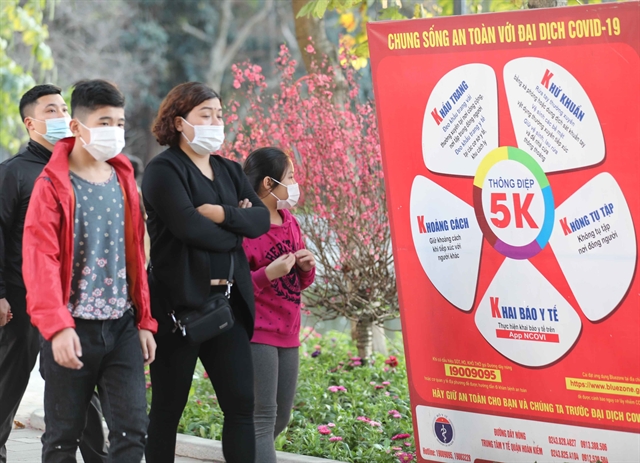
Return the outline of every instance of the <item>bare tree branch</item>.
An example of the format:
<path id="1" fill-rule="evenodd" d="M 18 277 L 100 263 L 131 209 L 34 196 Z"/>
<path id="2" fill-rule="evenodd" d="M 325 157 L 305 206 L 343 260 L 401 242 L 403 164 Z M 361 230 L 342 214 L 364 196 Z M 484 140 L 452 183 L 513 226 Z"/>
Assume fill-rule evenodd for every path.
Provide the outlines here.
<path id="1" fill-rule="evenodd" d="M 224 54 L 223 61 L 223 68 L 226 68 L 231 65 L 231 62 L 251 33 L 256 25 L 265 19 L 273 7 L 274 0 L 267 0 L 261 10 L 249 19 L 239 31 L 234 41 Z"/>
<path id="2" fill-rule="evenodd" d="M 182 30 L 192 36 L 206 43 L 212 43 L 211 38 L 203 31 L 193 26 L 187 22 L 182 24 Z"/>
<path id="3" fill-rule="evenodd" d="M 209 71 L 207 74 L 207 82 L 215 89 L 219 89 L 221 85 L 224 73 L 232 63 L 235 57 L 254 29 L 256 25 L 265 19 L 272 8 L 275 0 L 266 0 L 260 10 L 245 22 L 230 45 L 227 43 L 230 27 L 233 17 L 233 13 L 231 8 L 232 0 L 224 0 L 221 6 L 221 13 L 219 33 L 214 46 L 211 51 L 210 56 Z"/>

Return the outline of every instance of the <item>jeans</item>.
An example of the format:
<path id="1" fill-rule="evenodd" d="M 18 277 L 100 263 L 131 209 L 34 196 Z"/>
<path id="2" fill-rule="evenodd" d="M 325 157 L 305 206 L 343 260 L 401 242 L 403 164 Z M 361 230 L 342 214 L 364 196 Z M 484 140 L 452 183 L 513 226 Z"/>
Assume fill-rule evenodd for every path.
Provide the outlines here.
<path id="1" fill-rule="evenodd" d="M 147 447 L 145 453 L 147 463 L 173 463 L 176 443 L 176 433 L 180 419 L 187 402 L 195 368 L 198 358 L 202 361 L 215 390 L 221 408 L 224 414 L 224 422 L 222 440 L 224 457 L 227 463 L 255 463 L 255 434 L 253 418 L 254 405 L 253 384 L 253 373 L 249 340 L 247 331 L 240 317 L 236 316 L 235 324 L 230 330 L 197 346 L 190 345 L 179 331 L 156 336 L 157 348 L 155 361 L 151 365 L 152 398 Z M 232 307 L 237 296 L 234 291 L 232 298 Z"/>
<path id="2" fill-rule="evenodd" d="M 253 357 L 254 373 L 255 405 L 254 417 L 256 432 L 256 443 L 257 463 L 277 463 L 274 445 L 274 439 L 285 429 L 289 422 L 296 390 L 299 362 L 299 348 L 281 348 L 263 344 L 252 343 L 251 348 Z"/>
<path id="3" fill-rule="evenodd" d="M 43 463 L 76 463 L 75 455 L 86 421 L 86 413 L 96 386 L 100 394 L 101 402 L 108 407 L 109 413 L 105 413 L 109 430 L 109 450 L 107 461 L 111 463 L 140 463 L 144 450 L 148 420 L 146 413 L 146 396 L 143 355 L 133 314 L 129 310 L 121 319 L 98 321 L 76 319 L 76 331 L 81 342 L 83 367 L 79 370 L 68 369 L 57 364 L 54 359 L 50 342 L 44 341 L 41 348 L 42 365 L 45 381 L 45 395 L 44 399 L 46 431 L 43 438 Z"/>

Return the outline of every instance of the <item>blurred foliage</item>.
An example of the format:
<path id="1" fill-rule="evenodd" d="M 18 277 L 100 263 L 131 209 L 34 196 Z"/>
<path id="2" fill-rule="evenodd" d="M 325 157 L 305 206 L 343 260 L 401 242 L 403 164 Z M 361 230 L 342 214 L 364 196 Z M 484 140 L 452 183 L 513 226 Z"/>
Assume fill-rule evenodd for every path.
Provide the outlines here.
<path id="1" fill-rule="evenodd" d="M 27 133 L 23 126 L 19 113 L 19 101 L 23 93 L 37 83 L 42 83 L 54 66 L 54 62 L 51 50 L 46 41 L 49 36 L 48 28 L 43 22 L 46 13 L 51 19 L 54 13 L 56 0 L 1 0 L 0 5 L 0 89 L 0 148 L 10 152 L 17 151 L 21 143 L 26 141 Z M 22 47 L 28 48 L 30 55 L 28 66 L 24 66 L 16 62 L 14 55 Z"/>

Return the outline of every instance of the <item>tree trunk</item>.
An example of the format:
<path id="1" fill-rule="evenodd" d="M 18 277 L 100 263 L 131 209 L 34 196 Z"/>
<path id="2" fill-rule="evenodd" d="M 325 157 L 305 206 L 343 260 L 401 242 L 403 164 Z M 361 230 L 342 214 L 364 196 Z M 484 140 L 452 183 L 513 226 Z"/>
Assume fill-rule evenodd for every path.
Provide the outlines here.
<path id="1" fill-rule="evenodd" d="M 333 96 L 334 104 L 343 105 L 348 101 L 347 94 L 348 91 L 346 79 L 341 70 L 338 59 L 337 49 L 329 40 L 326 34 L 324 19 L 319 19 L 313 16 L 305 17 L 298 17 L 299 12 L 309 0 L 292 0 L 292 7 L 295 20 L 296 40 L 300 49 L 305 67 L 308 73 L 312 73 L 312 63 L 320 64 L 325 56 L 328 58 L 330 64 L 334 71 L 334 80 L 336 87 Z M 310 38 L 316 53 L 308 53 L 305 48 L 310 44 Z"/>
<path id="2" fill-rule="evenodd" d="M 371 357 L 373 350 L 373 321 L 369 318 L 359 319 L 356 325 L 356 341 L 358 352 L 358 356 L 364 360 Z"/>
<path id="3" fill-rule="evenodd" d="M 373 351 L 380 353 L 385 356 L 387 356 L 388 352 L 384 327 L 377 325 L 373 325 Z"/>

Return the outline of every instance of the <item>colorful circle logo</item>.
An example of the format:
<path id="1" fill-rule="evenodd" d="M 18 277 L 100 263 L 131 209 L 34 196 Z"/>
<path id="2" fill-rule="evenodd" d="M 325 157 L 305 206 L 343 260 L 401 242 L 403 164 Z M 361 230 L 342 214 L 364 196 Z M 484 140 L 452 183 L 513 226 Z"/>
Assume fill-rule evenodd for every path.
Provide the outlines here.
<path id="1" fill-rule="evenodd" d="M 499 147 L 487 154 L 478 167 L 474 180 L 473 199 L 477 219 L 484 236 L 494 249 L 505 256 L 514 259 L 528 259 L 538 254 L 548 244 L 553 228 L 555 209 L 553 194 L 546 175 L 534 158 L 521 149 L 513 147 Z"/>

